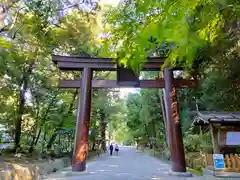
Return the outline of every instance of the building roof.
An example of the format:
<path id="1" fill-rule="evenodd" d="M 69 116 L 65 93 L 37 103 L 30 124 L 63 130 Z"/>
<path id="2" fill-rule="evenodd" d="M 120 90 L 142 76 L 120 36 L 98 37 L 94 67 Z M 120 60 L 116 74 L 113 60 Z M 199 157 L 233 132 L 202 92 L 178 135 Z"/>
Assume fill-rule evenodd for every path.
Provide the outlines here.
<path id="1" fill-rule="evenodd" d="M 199 111 L 201 112 L 197 112 L 197 114 L 194 119 L 193 124 L 194 125 L 207 125 L 211 123 L 212 124 L 216 123 L 218 124 L 227 125 L 240 124 L 240 112 L 225 112 L 207 111 Z"/>

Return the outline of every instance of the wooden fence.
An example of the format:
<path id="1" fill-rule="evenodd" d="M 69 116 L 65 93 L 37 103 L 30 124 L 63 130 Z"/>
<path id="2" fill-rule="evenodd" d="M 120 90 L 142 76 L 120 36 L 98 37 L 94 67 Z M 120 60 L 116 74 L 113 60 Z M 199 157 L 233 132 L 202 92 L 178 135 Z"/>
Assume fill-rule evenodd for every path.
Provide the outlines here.
<path id="1" fill-rule="evenodd" d="M 225 167 L 223 171 L 228 172 L 240 172 L 240 154 L 228 154 L 224 155 L 224 157 Z M 210 169 L 214 170 L 213 155 L 214 154 L 206 154 L 205 159 L 206 163 L 206 167 Z"/>

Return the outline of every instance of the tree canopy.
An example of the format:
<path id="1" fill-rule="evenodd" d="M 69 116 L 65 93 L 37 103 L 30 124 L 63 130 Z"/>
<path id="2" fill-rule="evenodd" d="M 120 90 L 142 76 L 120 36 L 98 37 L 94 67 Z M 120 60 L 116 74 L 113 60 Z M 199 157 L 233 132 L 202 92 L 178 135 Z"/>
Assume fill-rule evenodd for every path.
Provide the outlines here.
<path id="1" fill-rule="evenodd" d="M 11 137 L 15 142 L 15 148 L 21 147 L 25 151 L 29 151 L 50 149 L 55 148 L 57 138 L 67 138 L 72 148 L 76 119 L 76 114 L 77 100 L 80 92 L 78 89 L 68 90 L 58 88 L 58 80 L 61 78 L 71 79 L 80 77 L 81 73 L 65 73 L 59 72 L 51 60 L 51 54 L 90 56 L 97 56 L 98 50 L 98 36 L 102 28 L 101 20 L 102 16 L 101 8 L 99 4 L 94 5 L 89 12 L 85 10 L 81 3 L 75 4 L 65 4 L 59 1 L 37 1 L 24 2 L 20 1 L 9 1 L 2 5 L 4 20 L 1 25 L 0 52 L 0 106 L 3 107 L 0 111 L 0 123 L 4 125 Z M 118 105 L 118 93 L 114 92 L 110 89 L 106 89 L 93 92 L 93 109 L 91 125 L 92 138 L 90 142 L 93 149 L 95 148 L 96 140 L 95 136 L 100 136 L 105 127 L 101 125 L 104 120 L 103 116 L 111 116 L 114 112 Z M 95 78 L 111 78 L 114 74 L 107 72 L 94 73 Z"/>
<path id="2" fill-rule="evenodd" d="M 192 67 L 196 60 L 198 60 L 202 55 L 202 50 L 209 46 L 214 46 L 221 40 L 229 38 L 230 34 L 229 35 L 230 26 L 236 26 L 240 15 L 239 2 L 234 0 L 226 1 L 214 1 L 216 0 L 202 1 L 196 0 L 190 1 L 186 0 L 172 1 L 150 1 L 137 0 L 135 1 L 127 1 L 117 8 L 110 11 L 107 19 L 109 24 L 107 31 L 109 35 L 105 45 L 104 51 L 116 58 L 120 58 L 124 63 L 136 69 L 140 63 L 145 61 L 147 56 L 151 55 L 157 49 L 169 49 L 166 64 L 169 64 L 173 66 L 180 63 L 186 66 L 184 67 Z"/>

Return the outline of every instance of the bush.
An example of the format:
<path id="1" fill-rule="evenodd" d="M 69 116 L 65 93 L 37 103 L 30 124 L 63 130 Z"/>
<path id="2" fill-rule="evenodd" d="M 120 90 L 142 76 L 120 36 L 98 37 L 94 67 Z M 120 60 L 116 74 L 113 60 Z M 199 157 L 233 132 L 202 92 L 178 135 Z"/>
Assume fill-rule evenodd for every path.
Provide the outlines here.
<path id="1" fill-rule="evenodd" d="M 184 137 L 183 141 L 184 141 L 186 165 L 191 168 L 195 169 L 196 170 L 201 170 L 202 166 L 203 168 L 205 163 L 204 153 L 201 152 L 207 152 L 212 149 L 211 137 L 209 133 L 205 133 L 200 135 L 198 134 L 188 134 Z"/>
<path id="2" fill-rule="evenodd" d="M 187 167 L 192 168 L 197 170 L 201 170 L 202 167 L 204 167 L 205 161 L 205 159 L 204 154 L 202 154 L 198 152 L 193 152 L 195 153 L 186 153 L 185 155 L 186 163 Z"/>
<path id="3" fill-rule="evenodd" d="M 169 160 L 170 160 L 170 150 L 167 148 L 163 149 L 158 149 L 152 150 L 154 149 L 148 150 L 152 156 L 154 156 L 160 159 Z"/>
<path id="4" fill-rule="evenodd" d="M 183 142 L 184 140 L 185 151 L 187 152 L 191 152 L 208 151 L 210 147 L 211 148 L 212 148 L 211 141 L 211 137 L 209 133 L 206 133 L 201 135 L 197 134 L 189 134 L 185 136 Z"/>

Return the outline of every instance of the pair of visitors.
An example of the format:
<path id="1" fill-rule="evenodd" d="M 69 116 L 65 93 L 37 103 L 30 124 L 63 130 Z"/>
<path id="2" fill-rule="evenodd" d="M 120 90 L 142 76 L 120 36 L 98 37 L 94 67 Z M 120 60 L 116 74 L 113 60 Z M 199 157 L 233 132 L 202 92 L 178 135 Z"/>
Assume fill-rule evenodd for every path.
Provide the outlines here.
<path id="1" fill-rule="evenodd" d="M 112 143 L 111 143 L 109 148 L 111 157 L 113 153 L 113 149 L 115 149 L 117 156 L 119 151 L 119 147 L 116 143 L 115 145 L 115 148 L 114 147 Z"/>

